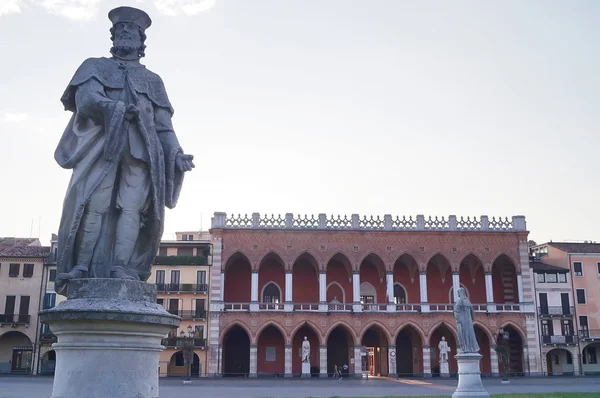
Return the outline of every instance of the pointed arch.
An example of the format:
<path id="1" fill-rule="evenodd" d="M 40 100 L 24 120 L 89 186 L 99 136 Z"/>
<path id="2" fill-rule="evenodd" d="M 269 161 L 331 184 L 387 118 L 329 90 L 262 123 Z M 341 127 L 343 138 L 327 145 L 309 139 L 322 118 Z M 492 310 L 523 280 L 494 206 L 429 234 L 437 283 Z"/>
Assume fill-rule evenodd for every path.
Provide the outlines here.
<path id="1" fill-rule="evenodd" d="M 523 345 L 525 345 L 527 341 L 526 337 L 526 333 L 524 333 L 522 329 L 515 323 L 512 321 L 505 321 L 505 322 L 501 324 L 501 325 L 496 332 L 497 333 L 500 328 L 505 328 L 508 326 L 515 330 L 521 339 Z"/>
<path id="2" fill-rule="evenodd" d="M 407 251 L 405 251 L 397 257 L 394 261 L 392 268 L 393 273 L 398 264 L 402 264 L 407 267 L 411 275 L 419 272 L 419 263 L 414 255 Z"/>
<path id="3" fill-rule="evenodd" d="M 270 321 L 266 321 L 257 331 L 253 337 L 252 342 L 252 344 L 257 344 L 261 334 L 264 330 L 270 326 L 272 326 L 279 330 L 282 336 L 285 343 L 285 344 L 289 344 L 290 339 L 287 333 L 283 327 L 275 321 L 271 320 Z"/>
<path id="4" fill-rule="evenodd" d="M 258 263 L 258 269 L 260 270 L 261 266 L 267 261 L 272 259 L 274 260 L 281 265 L 285 272 L 286 268 L 286 264 L 281 255 L 277 252 L 273 250 L 270 250 L 270 251 L 263 255 L 260 259 Z"/>
<path id="5" fill-rule="evenodd" d="M 371 283 L 367 282 L 362 282 L 359 287 L 360 295 L 361 296 L 367 296 L 372 295 L 374 298 L 374 302 L 377 303 L 377 291 L 376 289 Z"/>
<path id="6" fill-rule="evenodd" d="M 313 266 L 314 266 L 317 274 L 317 277 L 321 270 L 317 258 L 317 256 L 310 250 L 305 250 L 297 255 L 294 259 L 291 264 L 292 270 L 297 263 L 302 260 L 305 259 Z"/>
<path id="7" fill-rule="evenodd" d="M 427 344 L 427 339 L 425 331 L 419 325 L 412 321 L 406 321 L 400 325 L 394 333 L 394 341 L 397 339 L 400 332 L 409 327 L 415 330 L 421 339 L 421 343 L 423 344 Z"/>
<path id="8" fill-rule="evenodd" d="M 381 322 L 377 321 L 372 321 L 365 325 L 359 333 L 358 339 L 359 345 L 362 340 L 364 336 L 364 335 L 370 328 L 375 327 L 379 328 L 387 338 L 387 345 L 389 345 L 393 344 L 392 341 L 392 337 L 389 332 L 389 331 Z"/>
<path id="9" fill-rule="evenodd" d="M 377 254 L 373 250 L 361 258 L 359 265 L 359 271 L 365 262 L 370 262 L 378 270 L 379 276 L 381 279 L 385 278 L 386 273 L 387 269 L 386 265 L 383 259 Z"/>
<path id="10" fill-rule="evenodd" d="M 489 327 L 483 323 L 479 321 L 476 320 L 473 322 L 474 326 L 475 326 L 479 327 L 484 333 L 488 339 L 490 343 L 491 344 L 495 343 L 494 342 L 493 334 Z"/>
<path id="11" fill-rule="evenodd" d="M 458 341 L 458 333 L 455 327 L 453 326 L 448 322 L 443 321 L 439 321 L 430 328 L 427 340 L 428 344 L 431 344 L 430 340 L 433 336 L 436 330 L 443 326 L 444 327 L 445 327 L 453 334 L 453 338 L 457 341 Z"/>
<path id="12" fill-rule="evenodd" d="M 452 271 L 452 262 L 441 252 L 443 251 L 438 251 L 432 255 L 426 262 L 427 266 L 430 264 L 437 266 L 441 273 L 443 265 L 444 266 L 449 266 L 451 271 Z"/>
<path id="13" fill-rule="evenodd" d="M 249 327 L 240 321 L 234 321 L 234 322 L 226 326 L 220 334 L 219 336 L 219 340 L 220 344 L 224 344 L 224 340 L 227 336 L 230 331 L 237 326 L 244 330 L 247 335 L 249 341 L 252 341 L 252 333 Z"/>
<path id="14" fill-rule="evenodd" d="M 332 260 L 334 261 L 338 261 L 344 266 L 347 271 L 349 279 L 350 278 L 352 278 L 352 273 L 353 275 L 354 268 L 351 261 L 346 254 L 345 255 L 342 251 L 338 251 L 329 258 L 326 264 L 326 268 L 328 268 Z"/>
<path id="15" fill-rule="evenodd" d="M 236 250 L 229 256 L 223 261 L 224 267 L 223 265 L 222 273 L 225 273 L 229 266 L 237 261 L 241 259 L 249 264 L 251 269 L 252 269 L 252 264 L 250 261 L 248 256 L 241 250 Z"/>
<path id="16" fill-rule="evenodd" d="M 345 291 L 341 285 L 341 284 L 335 281 L 331 281 L 333 282 L 328 283 L 326 287 L 326 298 L 327 296 L 327 292 L 329 288 L 333 285 L 334 285 L 338 286 L 342 293 L 342 303 L 346 303 L 345 296 Z"/>
<path id="17" fill-rule="evenodd" d="M 271 285 L 272 285 L 278 289 L 279 293 L 279 302 L 283 302 L 284 298 L 282 295 L 283 293 L 283 289 L 282 291 L 281 286 L 274 281 L 269 281 L 262 287 L 259 299 L 260 302 L 265 302 L 264 299 L 264 295 L 265 289 Z"/>
<path id="18" fill-rule="evenodd" d="M 311 321 L 307 320 L 305 320 L 294 327 L 290 333 L 290 341 L 293 341 L 296 334 L 299 330 L 306 326 L 313 330 L 313 331 L 318 338 L 319 340 L 319 345 L 324 345 L 323 335 L 320 332 L 320 328 L 315 324 Z"/>
<path id="19" fill-rule="evenodd" d="M 405 304 L 409 302 L 408 299 L 408 292 L 405 286 L 402 284 L 398 282 L 394 282 L 393 285 L 393 292 L 394 298 L 393 296 L 394 302 L 395 302 L 396 298 L 396 286 L 398 286 L 404 293 L 404 303 L 396 303 L 397 304 Z"/>
<path id="20" fill-rule="evenodd" d="M 517 262 L 513 256 L 505 252 L 499 252 L 494 258 L 492 261 L 492 267 L 499 260 L 503 257 L 504 257 L 510 261 L 515 268 L 515 272 L 520 272 L 520 264 L 518 261 Z"/>
<path id="21" fill-rule="evenodd" d="M 352 337 L 353 341 L 353 344 L 356 345 L 357 339 L 357 337 L 353 329 L 347 322 L 343 321 L 337 321 L 330 326 L 326 332 L 323 337 L 324 342 L 326 343 L 332 331 L 336 329 L 338 327 L 340 327 L 345 330 L 345 331 L 348 335 Z"/>

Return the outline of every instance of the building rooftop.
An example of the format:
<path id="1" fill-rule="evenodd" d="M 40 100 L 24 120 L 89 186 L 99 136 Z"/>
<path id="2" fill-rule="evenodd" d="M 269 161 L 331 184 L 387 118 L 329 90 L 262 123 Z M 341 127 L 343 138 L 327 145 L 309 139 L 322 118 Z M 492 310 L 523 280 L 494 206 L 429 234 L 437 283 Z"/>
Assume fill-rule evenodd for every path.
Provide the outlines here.
<path id="1" fill-rule="evenodd" d="M 542 262 L 537 259 L 530 261 L 530 266 L 536 274 L 537 273 L 545 273 L 549 272 L 560 273 L 568 273 L 570 269 L 548 264 Z"/>
<path id="2" fill-rule="evenodd" d="M 580 243 L 576 242 L 548 242 L 547 245 L 551 246 L 563 251 L 570 253 L 600 254 L 600 243 L 588 242 L 584 242 Z"/>
<path id="3" fill-rule="evenodd" d="M 19 257 L 40 258 L 47 257 L 50 253 L 50 247 L 42 246 L 38 238 L 24 238 L 4 237 L 0 237 L 0 257 Z"/>
<path id="4" fill-rule="evenodd" d="M 410 216 L 394 216 L 387 214 L 382 216 L 338 215 L 321 214 L 315 215 L 298 215 L 293 213 L 264 215 L 257 213 L 240 215 L 215 212 L 211 220 L 211 229 L 269 229 L 292 230 L 331 230 L 410 231 L 445 231 L 468 232 L 526 232 L 526 222 L 524 216 L 503 217 L 490 217 L 483 215 L 478 217 L 436 216 L 427 216 L 422 215 Z"/>

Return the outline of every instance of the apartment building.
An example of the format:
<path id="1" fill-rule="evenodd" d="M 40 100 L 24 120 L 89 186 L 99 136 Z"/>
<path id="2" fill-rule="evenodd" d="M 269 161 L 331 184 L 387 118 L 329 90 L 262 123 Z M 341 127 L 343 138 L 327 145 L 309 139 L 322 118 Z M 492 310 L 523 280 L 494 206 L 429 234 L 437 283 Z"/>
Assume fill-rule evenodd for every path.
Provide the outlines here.
<path id="1" fill-rule="evenodd" d="M 578 332 L 578 350 L 581 373 L 587 375 L 600 373 L 600 365 L 598 361 L 598 355 L 600 355 L 600 244 L 593 242 L 585 241 L 583 242 L 550 242 L 532 247 L 532 254 L 547 264 L 569 269 L 569 274 L 574 298 L 575 322 L 575 328 Z"/>
<path id="2" fill-rule="evenodd" d="M 539 331 L 542 365 L 543 372 L 549 375 L 573 375 L 580 373 L 578 342 L 578 338 L 574 320 L 575 312 L 570 273 L 568 268 L 547 264 L 534 257 L 530 265 L 535 275 L 534 281 Z"/>
<path id="3" fill-rule="evenodd" d="M 193 363 L 191 369 L 192 376 L 204 375 L 207 371 L 208 351 L 206 346 L 210 272 L 212 260 L 211 245 L 206 233 L 200 232 L 178 232 L 175 240 L 163 240 L 160 245 L 159 251 L 152 268 L 152 274 L 147 283 L 155 283 L 157 287 L 157 302 L 164 306 L 168 311 L 181 317 L 182 321 L 178 329 L 173 329 L 162 342 L 166 349 L 160 354 L 160 376 L 176 376 L 185 374 L 185 369 L 180 337 L 182 333 L 187 336 L 189 330 L 193 331 L 195 336 L 194 342 L 195 350 Z"/>
<path id="4" fill-rule="evenodd" d="M 36 343 L 39 323 L 37 314 L 40 307 L 40 296 L 42 288 L 45 261 L 50 251 L 49 247 L 42 246 L 38 238 L 0 238 L 0 373 L 35 373 L 38 354 Z"/>

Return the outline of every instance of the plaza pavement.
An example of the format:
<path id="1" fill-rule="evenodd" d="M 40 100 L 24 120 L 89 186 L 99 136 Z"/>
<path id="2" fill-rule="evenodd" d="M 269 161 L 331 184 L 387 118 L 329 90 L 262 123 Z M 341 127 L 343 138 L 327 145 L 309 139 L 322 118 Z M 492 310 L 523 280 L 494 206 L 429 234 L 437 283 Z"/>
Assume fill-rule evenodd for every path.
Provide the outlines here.
<path id="1" fill-rule="evenodd" d="M 451 396 L 456 386 L 456 379 L 403 379 L 371 378 L 367 380 L 358 380 L 346 379 L 341 382 L 331 379 L 224 379 L 196 379 L 189 385 L 183 385 L 180 379 L 160 379 L 160 398 L 203 397 L 217 398 L 300 397 L 350 397 L 415 396 L 432 395 Z M 600 378 L 585 378 L 530 378 L 512 379 L 510 384 L 504 385 L 497 379 L 484 380 L 485 388 L 492 394 L 560 392 L 600 392 Z M 52 389 L 52 377 L 0 377 L 0 398 L 50 398 Z"/>

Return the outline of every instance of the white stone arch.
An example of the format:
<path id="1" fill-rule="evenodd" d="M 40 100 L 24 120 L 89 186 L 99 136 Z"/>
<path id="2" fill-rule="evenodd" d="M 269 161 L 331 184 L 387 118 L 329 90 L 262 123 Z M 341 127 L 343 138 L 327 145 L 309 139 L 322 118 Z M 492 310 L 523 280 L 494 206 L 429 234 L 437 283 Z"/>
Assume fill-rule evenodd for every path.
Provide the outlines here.
<path id="1" fill-rule="evenodd" d="M 260 298 L 260 302 L 264 302 L 264 292 L 267 287 L 272 284 L 273 285 L 278 289 L 279 293 L 279 301 L 282 302 L 283 302 L 283 296 L 281 287 L 274 281 L 271 280 L 264 285 L 261 291 Z"/>
<path id="2" fill-rule="evenodd" d="M 404 292 L 405 303 L 408 303 L 408 294 L 407 290 L 402 284 L 398 282 L 394 282 L 393 287 L 394 288 L 395 288 L 396 285 L 400 287 Z M 395 301 L 395 294 L 393 298 Z M 393 294 L 395 289 L 393 289 Z"/>
<path id="3" fill-rule="evenodd" d="M 453 295 L 453 287 L 455 286 L 451 286 L 449 289 L 449 303 L 454 303 L 455 301 Z M 465 290 L 466 297 L 470 299 L 470 294 L 468 290 L 465 286 L 465 285 L 461 283 L 459 286 Z"/>
<path id="4" fill-rule="evenodd" d="M 377 298 L 377 293 L 375 288 L 371 283 L 367 282 L 362 282 L 360 285 L 360 296 L 366 296 L 370 295 L 374 297 L 374 303 L 378 303 Z"/>
<path id="5" fill-rule="evenodd" d="M 341 302 L 344 303 L 346 303 L 345 296 L 345 291 L 343 287 L 337 281 L 333 281 L 329 283 L 326 288 L 326 298 L 327 296 L 327 290 L 333 285 L 337 285 L 340 289 L 342 292 L 342 298 Z"/>

